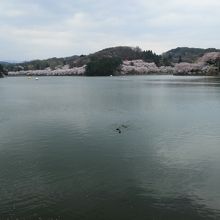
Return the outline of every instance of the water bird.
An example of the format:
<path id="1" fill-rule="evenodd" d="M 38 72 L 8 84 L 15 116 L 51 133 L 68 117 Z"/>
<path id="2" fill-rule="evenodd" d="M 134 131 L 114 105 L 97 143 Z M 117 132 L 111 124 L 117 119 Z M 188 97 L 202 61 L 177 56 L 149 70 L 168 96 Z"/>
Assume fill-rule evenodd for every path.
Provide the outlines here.
<path id="1" fill-rule="evenodd" d="M 123 128 L 124 129 L 127 129 L 128 127 L 128 125 L 122 124 L 120 126 L 115 129 L 119 132 L 117 133 L 122 133 Z"/>
<path id="2" fill-rule="evenodd" d="M 119 128 L 115 129 L 119 132 L 117 133 L 121 133 L 121 129 Z"/>
<path id="3" fill-rule="evenodd" d="M 35 80 L 38 80 L 40 78 L 36 77 Z"/>

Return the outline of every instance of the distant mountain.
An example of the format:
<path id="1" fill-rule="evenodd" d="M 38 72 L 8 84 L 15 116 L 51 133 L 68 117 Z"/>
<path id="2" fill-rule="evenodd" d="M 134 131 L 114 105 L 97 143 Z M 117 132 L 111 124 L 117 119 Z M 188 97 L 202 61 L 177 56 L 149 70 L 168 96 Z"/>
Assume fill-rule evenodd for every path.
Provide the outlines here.
<path id="1" fill-rule="evenodd" d="M 0 60 L 0 64 L 5 65 L 9 64 L 9 62 L 1 61 Z"/>
<path id="2" fill-rule="evenodd" d="M 5 61 L 0 61 L 0 64 L 14 64 L 21 63 L 21 61 L 11 60 L 3 60 Z"/>
<path id="3" fill-rule="evenodd" d="M 198 58 L 202 57 L 205 53 L 214 52 L 220 52 L 220 50 L 219 49 L 211 48 L 206 49 L 198 48 L 197 48 L 179 47 L 178 48 L 170 50 L 162 54 L 162 56 L 167 58 L 169 61 L 173 63 L 184 62 L 192 63 L 196 61 Z"/>
<path id="4" fill-rule="evenodd" d="M 43 60 L 37 60 L 27 61 L 19 63 L 11 63 L 5 62 L 1 64 L 9 71 L 13 71 L 28 70 L 42 70 L 48 68 L 52 69 L 52 70 L 58 67 L 63 67 L 61 66 L 67 65 L 71 66 L 74 61 L 80 57 L 76 55 L 73 55 L 75 56 L 61 58 L 57 58 L 55 57 Z"/>

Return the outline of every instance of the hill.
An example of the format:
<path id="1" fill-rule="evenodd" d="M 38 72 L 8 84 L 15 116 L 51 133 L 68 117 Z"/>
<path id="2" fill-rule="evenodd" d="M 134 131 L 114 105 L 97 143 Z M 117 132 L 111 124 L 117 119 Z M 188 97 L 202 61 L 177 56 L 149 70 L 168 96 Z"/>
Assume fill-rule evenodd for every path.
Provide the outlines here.
<path id="1" fill-rule="evenodd" d="M 77 67 L 82 66 L 88 64 L 88 62 L 92 61 L 97 60 L 108 57 L 115 58 L 119 58 L 122 60 L 136 60 L 141 59 L 147 62 L 154 62 L 158 65 L 161 65 L 162 57 L 154 53 L 150 50 L 145 50 L 142 51 L 139 47 L 119 46 L 117 47 L 113 47 L 104 49 L 94 53 L 87 56 L 82 56 L 77 59 L 73 62 L 73 67 Z"/>
<path id="2" fill-rule="evenodd" d="M 71 66 L 74 61 L 80 57 L 76 55 L 73 55 L 75 56 L 61 58 L 57 58 L 55 57 L 43 60 L 37 60 L 27 61 L 20 63 L 9 63 L 5 62 L 1 64 L 9 71 L 13 71 L 28 70 L 43 70 L 47 68 L 49 68 L 52 70 L 61 67 L 65 65 L 69 65 Z"/>
<path id="3" fill-rule="evenodd" d="M 161 65 L 161 56 L 157 55 L 151 51 L 143 51 L 138 47 L 119 46 L 117 47 L 113 47 L 104 49 L 94 53 L 87 55 L 83 55 L 79 56 L 75 55 L 70 57 L 58 58 L 56 58 L 56 57 L 44 60 L 34 60 L 26 62 L 19 63 L 13 64 L 9 63 L 5 63 L 4 66 L 8 71 L 18 71 L 25 70 L 23 71 L 32 70 L 44 70 L 48 68 L 52 70 L 58 69 L 63 67 L 67 65 L 71 68 L 76 67 L 81 67 L 88 64 L 91 61 L 97 60 L 108 57 L 119 58 L 122 60 L 134 60 L 141 59 L 147 62 L 153 62 L 157 64 L 157 65 Z"/>
<path id="4" fill-rule="evenodd" d="M 166 52 L 162 54 L 162 56 L 167 58 L 170 62 L 175 63 L 185 62 L 192 63 L 199 59 L 201 57 L 206 53 L 213 52 L 220 52 L 220 50 L 219 49 L 211 48 L 206 49 L 198 48 L 197 48 L 179 47 L 174 49 L 173 49 Z"/>
<path id="5" fill-rule="evenodd" d="M 1 61 L 0 62 L 1 65 L 6 65 L 11 64 L 9 62 Z"/>
<path id="6" fill-rule="evenodd" d="M 117 47 L 113 47 L 104 49 L 94 53 L 87 56 L 82 56 L 77 59 L 73 62 L 73 66 L 80 66 L 85 65 L 90 61 L 95 59 L 99 59 L 105 57 L 117 57 L 123 60 L 127 60 L 140 59 L 142 55 L 142 52 L 140 48 L 136 47 L 136 48 L 125 46 L 119 46 Z"/>

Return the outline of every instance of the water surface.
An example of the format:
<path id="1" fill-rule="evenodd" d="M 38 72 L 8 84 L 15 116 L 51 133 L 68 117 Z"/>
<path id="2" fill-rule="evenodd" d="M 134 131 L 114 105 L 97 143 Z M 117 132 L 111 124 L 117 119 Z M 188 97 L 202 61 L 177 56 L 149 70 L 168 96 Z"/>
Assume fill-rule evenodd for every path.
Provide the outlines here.
<path id="1" fill-rule="evenodd" d="M 151 76 L 133 76 L 129 77 L 40 77 L 38 81 L 24 77 L 6 78 L 0 80 L 0 219 L 73 219 L 110 220 L 123 219 L 130 220 L 155 219 L 168 220 L 220 219 L 220 84 L 219 78 L 195 77 Z"/>

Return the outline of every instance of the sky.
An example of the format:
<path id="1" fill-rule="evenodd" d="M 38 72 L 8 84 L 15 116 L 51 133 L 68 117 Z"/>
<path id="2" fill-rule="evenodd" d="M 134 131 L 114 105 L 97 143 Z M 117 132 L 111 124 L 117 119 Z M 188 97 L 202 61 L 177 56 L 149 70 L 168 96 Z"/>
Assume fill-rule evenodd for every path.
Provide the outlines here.
<path id="1" fill-rule="evenodd" d="M 89 54 L 108 47 L 119 46 L 138 46 L 144 50 L 152 50 L 158 54 L 160 54 L 170 49 L 183 46 L 205 48 L 220 48 L 220 0 L 0 0 L 0 60 L 20 61 L 53 57 L 62 57 L 74 55 Z"/>

